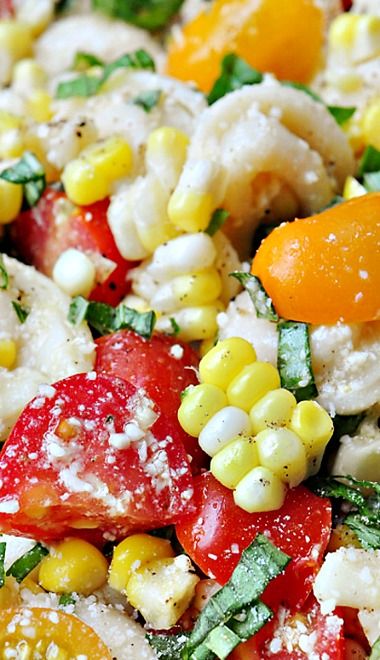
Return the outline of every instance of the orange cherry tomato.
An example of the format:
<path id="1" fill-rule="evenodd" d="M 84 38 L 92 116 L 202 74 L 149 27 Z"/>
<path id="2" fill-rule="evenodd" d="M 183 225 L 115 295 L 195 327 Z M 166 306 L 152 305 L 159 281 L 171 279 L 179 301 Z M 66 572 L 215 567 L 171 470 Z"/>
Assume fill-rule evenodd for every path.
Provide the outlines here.
<path id="1" fill-rule="evenodd" d="M 22 657 L 17 653 L 24 651 L 25 657 L 47 657 L 48 649 L 53 658 L 53 650 L 57 651 L 55 657 L 64 657 L 70 660 L 80 657 L 92 658 L 90 660 L 111 660 L 112 657 L 109 650 L 94 630 L 85 624 L 76 617 L 61 611 L 45 608 L 31 608 L 13 608 L 0 611 L 0 653 L 2 658 L 9 657 Z M 15 655 L 10 655 L 13 650 Z"/>
<path id="2" fill-rule="evenodd" d="M 333 324 L 340 320 L 346 322 L 364 322 L 380 319 L 380 193 L 372 193 L 340 204 L 314 216 L 279 226 L 263 241 L 253 261 L 252 272 L 259 277 L 265 289 L 271 298 L 279 315 L 287 319 L 318 324 Z"/>
<path id="3" fill-rule="evenodd" d="M 323 15 L 314 0 L 215 0 L 208 11 L 204 11 L 191 22 L 185 26 L 180 39 L 173 39 L 169 47 L 167 70 L 169 74 L 182 80 L 193 80 L 203 92 L 208 92 L 220 74 L 220 62 L 225 53 L 234 52 L 260 71 L 272 72 L 281 79 L 296 81 L 304 83 L 311 79 L 317 68 L 320 58 L 323 39 Z"/>

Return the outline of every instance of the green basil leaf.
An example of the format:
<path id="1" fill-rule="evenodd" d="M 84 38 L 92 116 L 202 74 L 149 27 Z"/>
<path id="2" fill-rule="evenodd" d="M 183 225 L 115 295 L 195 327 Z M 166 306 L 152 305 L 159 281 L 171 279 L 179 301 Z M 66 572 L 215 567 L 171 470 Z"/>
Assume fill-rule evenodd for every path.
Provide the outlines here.
<path id="1" fill-rule="evenodd" d="M 100 10 L 109 15 L 126 21 L 127 22 L 149 31 L 154 31 L 166 26 L 172 17 L 178 12 L 184 1 L 185 0 L 92 0 L 92 4 L 93 8 Z"/>
<path id="2" fill-rule="evenodd" d="M 148 632 L 145 636 L 150 646 L 155 650 L 157 658 L 160 660 L 173 660 L 176 658 L 181 658 L 181 653 L 188 639 L 188 633 L 171 634 L 153 633 Z"/>
<path id="3" fill-rule="evenodd" d="M 213 213 L 210 221 L 208 227 L 204 230 L 209 236 L 213 236 L 224 224 L 228 218 L 230 214 L 228 210 L 222 209 L 216 209 Z"/>
<path id="4" fill-rule="evenodd" d="M 58 603 L 59 606 L 64 607 L 68 605 L 75 605 L 76 601 L 72 594 L 70 593 L 65 593 L 60 596 Z"/>
<path id="5" fill-rule="evenodd" d="M 30 314 L 30 310 L 24 307 L 17 301 L 11 301 L 11 303 L 14 309 L 20 323 L 21 324 L 23 324 L 26 320 L 29 314 Z"/>
<path id="6" fill-rule="evenodd" d="M 320 104 L 324 104 L 324 103 L 321 97 L 309 87 L 306 85 L 301 83 L 290 81 L 283 81 L 281 84 L 285 86 L 293 88 L 302 91 L 308 95 L 316 101 L 322 103 Z"/>
<path id="7" fill-rule="evenodd" d="M 342 415 L 336 414 L 333 419 L 334 425 L 334 438 L 338 439 L 345 435 L 354 435 L 358 427 L 365 417 L 364 413 L 360 413 L 355 415 Z"/>
<path id="8" fill-rule="evenodd" d="M 344 523 L 355 533 L 364 549 L 380 549 L 380 527 L 376 527 L 369 524 L 367 518 L 356 514 L 349 515 L 344 519 Z"/>
<path id="9" fill-rule="evenodd" d="M 176 336 L 180 333 L 181 329 L 174 317 L 170 317 L 169 320 L 173 331 L 171 335 Z"/>
<path id="10" fill-rule="evenodd" d="M 378 172 L 369 172 L 364 174 L 363 181 L 364 186 L 368 192 L 375 192 L 380 191 L 380 171 L 376 171 Z"/>
<path id="11" fill-rule="evenodd" d="M 82 322 L 86 320 L 87 309 L 89 305 L 89 301 L 82 297 L 78 296 L 72 300 L 69 309 L 68 318 L 69 322 L 73 325 L 78 325 Z"/>
<path id="12" fill-rule="evenodd" d="M 349 120 L 356 111 L 356 107 L 327 106 L 327 108 L 330 113 L 334 118 L 339 125 L 342 125 Z"/>
<path id="13" fill-rule="evenodd" d="M 266 319 L 270 321 L 276 322 L 280 319 L 274 308 L 272 300 L 268 295 L 263 287 L 259 278 L 249 273 L 241 271 L 236 271 L 229 274 L 240 282 L 248 293 L 255 307 L 257 317 Z"/>
<path id="14" fill-rule="evenodd" d="M 371 650 L 371 655 L 369 656 L 369 660 L 380 660 L 380 636 L 375 642 Z"/>
<path id="15" fill-rule="evenodd" d="M 368 145 L 365 150 L 360 161 L 358 171 L 358 176 L 361 177 L 365 174 L 371 172 L 376 172 L 380 170 L 380 152 L 374 146 Z"/>
<path id="16" fill-rule="evenodd" d="M 0 588 L 4 586 L 5 582 L 5 560 L 6 546 L 6 542 L 0 542 Z"/>
<path id="17" fill-rule="evenodd" d="M 84 320 L 85 320 L 96 330 L 102 335 L 108 334 L 123 329 L 129 329 L 134 331 L 141 336 L 145 338 L 150 338 L 153 332 L 156 319 L 156 314 L 152 311 L 141 313 L 122 304 L 115 308 L 104 303 L 87 301 L 83 297 L 79 296 L 74 298 L 69 308 L 68 319 L 73 325 L 77 325 Z"/>
<path id="18" fill-rule="evenodd" d="M 221 63 L 221 75 L 215 82 L 207 98 L 209 106 L 227 94 L 240 88 L 245 85 L 251 85 L 261 83 L 263 79 L 263 74 L 253 68 L 244 60 L 233 53 L 228 53 L 223 59 Z"/>
<path id="19" fill-rule="evenodd" d="M 0 289 L 6 290 L 8 288 L 9 282 L 9 277 L 8 273 L 4 264 L 3 256 L 0 253 Z"/>
<path id="20" fill-rule="evenodd" d="M 142 108 L 145 112 L 149 113 L 153 108 L 157 106 L 160 100 L 162 94 L 161 90 L 151 90 L 142 92 L 136 96 L 133 100 L 133 104 L 134 104 Z"/>
<path id="21" fill-rule="evenodd" d="M 57 87 L 56 94 L 56 99 L 66 99 L 72 97 L 88 97 L 97 93 L 100 87 L 100 79 L 97 77 L 84 74 L 71 80 L 60 82 Z"/>
<path id="22" fill-rule="evenodd" d="M 23 190 L 25 199 L 29 207 L 33 206 L 38 202 L 46 187 L 46 181 L 45 172 L 41 163 L 32 152 L 26 151 L 18 162 L 14 165 L 4 170 L 0 174 L 0 178 L 12 183 L 23 185 Z"/>
<path id="23" fill-rule="evenodd" d="M 19 583 L 39 564 L 43 557 L 49 554 L 49 550 L 38 542 L 34 547 L 19 558 L 12 564 L 6 573 L 7 576 L 13 576 Z"/>
<path id="24" fill-rule="evenodd" d="M 283 321 L 278 324 L 279 335 L 278 356 L 278 368 L 281 380 L 281 386 L 291 391 L 298 401 L 314 398 L 318 395 L 311 363 L 311 355 L 308 324 L 290 321 Z"/>
<path id="25" fill-rule="evenodd" d="M 96 66 L 100 66 L 104 67 L 105 63 L 100 59 L 96 56 L 88 52 L 78 51 L 75 56 L 73 64 L 71 69 L 78 71 L 85 71 L 89 68 Z"/>

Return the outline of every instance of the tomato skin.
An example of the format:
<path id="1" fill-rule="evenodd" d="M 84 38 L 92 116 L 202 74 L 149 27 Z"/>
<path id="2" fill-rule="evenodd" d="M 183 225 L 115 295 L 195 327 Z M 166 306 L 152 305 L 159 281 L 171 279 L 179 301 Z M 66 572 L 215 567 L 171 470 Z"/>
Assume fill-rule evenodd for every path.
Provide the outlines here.
<path id="1" fill-rule="evenodd" d="M 197 385 L 198 381 L 196 373 L 199 363 L 199 357 L 190 346 L 175 339 L 167 336 L 154 334 L 149 341 L 131 331 L 123 330 L 100 338 L 96 340 L 96 357 L 95 370 L 115 375 L 128 381 L 138 388 L 144 388 L 147 394 L 156 402 L 163 414 L 172 419 L 172 424 L 176 429 L 176 440 L 183 443 L 187 452 L 192 458 L 191 466 L 194 474 L 198 473 L 200 469 L 208 465 L 209 460 L 200 447 L 197 439 L 190 436 L 183 431 L 177 419 L 177 413 L 180 403 L 180 395 L 183 390 L 190 385 Z M 182 357 L 176 358 L 171 352 L 173 346 L 180 347 L 173 350 L 183 351 Z"/>
<path id="2" fill-rule="evenodd" d="M 69 376 L 54 385 L 54 394 L 41 395 L 31 401 L 20 416 L 0 455 L 0 529 L 5 532 L 24 535 L 43 540 L 57 539 L 70 534 L 73 528 L 79 536 L 81 531 L 107 532 L 118 538 L 132 530 L 151 529 L 175 522 L 193 509 L 191 498 L 193 489 L 191 472 L 183 444 L 174 441 L 170 418 L 162 418 L 158 406 L 154 406 L 159 418 L 151 426 L 147 435 L 125 442 L 120 449 L 113 444 L 114 434 L 123 434 L 125 425 L 135 420 L 138 406 L 146 406 L 135 386 L 113 376 L 92 373 Z"/>
<path id="3" fill-rule="evenodd" d="M 176 530 L 180 542 L 186 551 L 202 571 L 222 584 L 227 582 L 239 560 L 241 553 L 252 541 L 258 533 L 265 533 L 272 542 L 292 558 L 284 573 L 273 580 L 266 590 L 263 600 L 272 608 L 276 608 L 281 603 L 295 610 L 301 607 L 310 593 L 315 576 L 319 569 L 330 536 L 331 526 L 331 506 L 329 500 L 318 497 L 302 486 L 289 490 L 283 507 L 277 511 L 259 514 L 249 514 L 234 504 L 232 492 L 223 486 L 209 473 L 196 477 L 194 484 L 195 491 L 194 500 L 196 511 L 185 520 L 177 525 Z"/>
<path id="4" fill-rule="evenodd" d="M 15 14 L 15 11 L 12 0 L 0 0 L 0 19 L 4 19 L 13 18 Z"/>
<path id="5" fill-rule="evenodd" d="M 86 207 L 76 207 L 67 200 L 65 193 L 48 189 L 35 207 L 21 213 L 11 226 L 11 236 L 16 249 L 22 259 L 31 264 L 46 275 L 51 276 L 54 265 L 60 254 L 68 248 L 73 247 L 94 255 L 95 267 L 100 257 L 104 257 L 115 263 L 115 268 L 103 282 L 98 282 L 90 296 L 91 300 L 100 301 L 112 305 L 117 305 L 130 289 L 130 285 L 126 278 L 129 271 L 137 263 L 127 261 L 121 256 L 117 248 L 107 221 L 107 211 L 110 200 L 102 200 Z M 65 201 L 68 206 L 68 211 L 62 211 Z"/>
<path id="6" fill-rule="evenodd" d="M 332 324 L 339 321 L 350 322 L 365 322 L 380 319 L 379 291 L 380 287 L 380 193 L 372 193 L 339 204 L 317 215 L 283 224 L 275 229 L 261 244 L 252 263 L 252 272 L 259 277 L 266 291 L 272 299 L 277 312 L 283 318 L 317 324 Z"/>

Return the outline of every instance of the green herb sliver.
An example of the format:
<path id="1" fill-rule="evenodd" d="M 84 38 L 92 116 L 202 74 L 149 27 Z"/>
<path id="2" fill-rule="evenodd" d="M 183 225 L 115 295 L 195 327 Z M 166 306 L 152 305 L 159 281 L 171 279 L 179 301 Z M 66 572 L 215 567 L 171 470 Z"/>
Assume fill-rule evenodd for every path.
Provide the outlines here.
<path id="1" fill-rule="evenodd" d="M 78 51 L 75 55 L 74 61 L 72 67 L 73 70 L 78 71 L 84 71 L 94 66 L 99 66 L 104 67 L 105 63 L 96 56 L 94 54 L 82 51 Z"/>
<path id="2" fill-rule="evenodd" d="M 0 289 L 6 290 L 8 288 L 9 280 L 9 276 L 4 263 L 3 257 L 0 253 Z"/>
<path id="3" fill-rule="evenodd" d="M 63 593 L 59 598 L 58 605 L 62 607 L 65 607 L 69 605 L 75 605 L 76 601 L 72 594 L 70 593 Z"/>
<path id="4" fill-rule="evenodd" d="M 222 58 L 221 67 L 221 72 L 220 76 L 215 82 L 207 98 L 209 105 L 211 105 L 227 94 L 240 88 L 245 85 L 251 85 L 261 83 L 264 75 L 252 67 L 243 59 L 233 53 L 229 53 Z"/>
<path id="5" fill-rule="evenodd" d="M 281 380 L 281 386 L 291 391 L 298 401 L 314 398 L 318 395 L 311 363 L 311 355 L 308 324 L 290 321 L 283 321 L 278 324 L 279 335 L 278 356 L 278 368 Z"/>
<path id="6" fill-rule="evenodd" d="M 266 319 L 275 322 L 279 321 L 279 316 L 275 310 L 271 299 L 266 292 L 259 278 L 249 273 L 241 271 L 235 271 L 229 274 L 240 282 L 248 293 L 255 307 L 257 317 Z"/>
<path id="7" fill-rule="evenodd" d="M 109 15 L 123 20 L 138 27 L 151 31 L 155 31 L 165 27 L 173 16 L 178 12 L 184 1 L 185 0 L 92 0 L 92 7 L 101 11 Z"/>
<path id="8" fill-rule="evenodd" d="M 11 303 L 17 316 L 20 323 L 21 324 L 25 323 L 25 322 L 27 318 L 30 313 L 30 310 L 24 307 L 17 301 L 11 301 Z"/>
<path id="9" fill-rule="evenodd" d="M 376 148 L 371 145 L 368 145 L 365 150 L 360 161 L 358 171 L 358 177 L 362 177 L 365 173 L 376 172 L 380 170 L 380 152 Z"/>
<path id="10" fill-rule="evenodd" d="M 229 211 L 219 208 L 221 209 L 216 209 L 213 213 L 211 218 L 209 224 L 205 230 L 205 231 L 209 236 L 213 236 L 224 224 L 230 215 Z"/>
<path id="11" fill-rule="evenodd" d="M 6 546 L 6 542 L 0 542 L 0 588 L 4 586 L 5 582 L 5 560 Z"/>
<path id="12" fill-rule="evenodd" d="M 371 653 L 369 657 L 369 660 L 380 660 L 380 636 L 375 642 L 373 646 L 372 645 Z"/>
<path id="13" fill-rule="evenodd" d="M 84 297 L 79 296 L 73 299 L 69 309 L 68 320 L 74 325 L 79 325 L 84 319 L 96 330 L 102 335 L 108 334 L 123 329 L 129 329 L 134 331 L 141 336 L 149 339 L 152 335 L 156 319 L 155 313 L 151 311 L 141 313 L 122 304 L 115 308 L 104 303 L 87 301 Z"/>
<path id="14" fill-rule="evenodd" d="M 29 207 L 33 206 L 38 202 L 46 187 L 46 178 L 44 169 L 42 165 L 35 155 L 31 151 L 26 151 L 20 160 L 12 166 L 4 170 L 0 174 L 0 178 L 15 184 L 23 184 L 24 197 Z"/>
<path id="15" fill-rule="evenodd" d="M 158 90 L 148 90 L 137 95 L 133 100 L 133 104 L 138 106 L 142 108 L 146 113 L 148 113 L 159 104 L 160 99 L 162 94 L 161 90 L 157 89 Z"/>
<path id="16" fill-rule="evenodd" d="M 13 576 L 19 583 L 39 564 L 43 557 L 49 554 L 49 550 L 38 542 L 36 545 L 14 562 L 6 572 L 6 576 Z"/>

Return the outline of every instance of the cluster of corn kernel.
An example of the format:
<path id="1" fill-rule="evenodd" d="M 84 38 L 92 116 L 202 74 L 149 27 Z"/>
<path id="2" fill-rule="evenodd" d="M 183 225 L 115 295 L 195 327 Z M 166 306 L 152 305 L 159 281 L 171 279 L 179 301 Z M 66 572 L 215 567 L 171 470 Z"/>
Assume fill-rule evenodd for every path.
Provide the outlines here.
<path id="1" fill-rule="evenodd" d="M 256 512 L 274 510 L 281 507 L 285 498 L 287 486 L 294 487 L 310 475 L 318 471 L 325 447 L 333 433 L 333 424 L 327 412 L 314 401 L 302 401 L 298 403 L 292 393 L 280 386 L 280 377 L 277 369 L 268 363 L 257 361 L 255 351 L 250 343 L 240 338 L 230 338 L 220 342 L 203 357 L 199 366 L 201 384 L 186 390 L 178 414 L 180 424 L 190 435 L 198 437 L 201 448 L 211 457 L 211 473 L 226 487 L 234 490 L 235 503 L 248 512 Z"/>
<path id="2" fill-rule="evenodd" d="M 238 292 L 238 284 L 227 274 L 241 266 L 236 253 L 227 238 L 219 232 L 212 238 L 206 233 L 183 234 L 159 246 L 155 251 L 151 259 L 143 263 L 131 272 L 133 295 L 126 298 L 125 302 L 138 310 L 154 309 L 158 316 L 156 329 L 163 332 L 173 333 L 173 323 L 179 338 L 186 341 L 213 340 L 217 330 L 216 315 L 224 309 L 224 305 Z"/>

